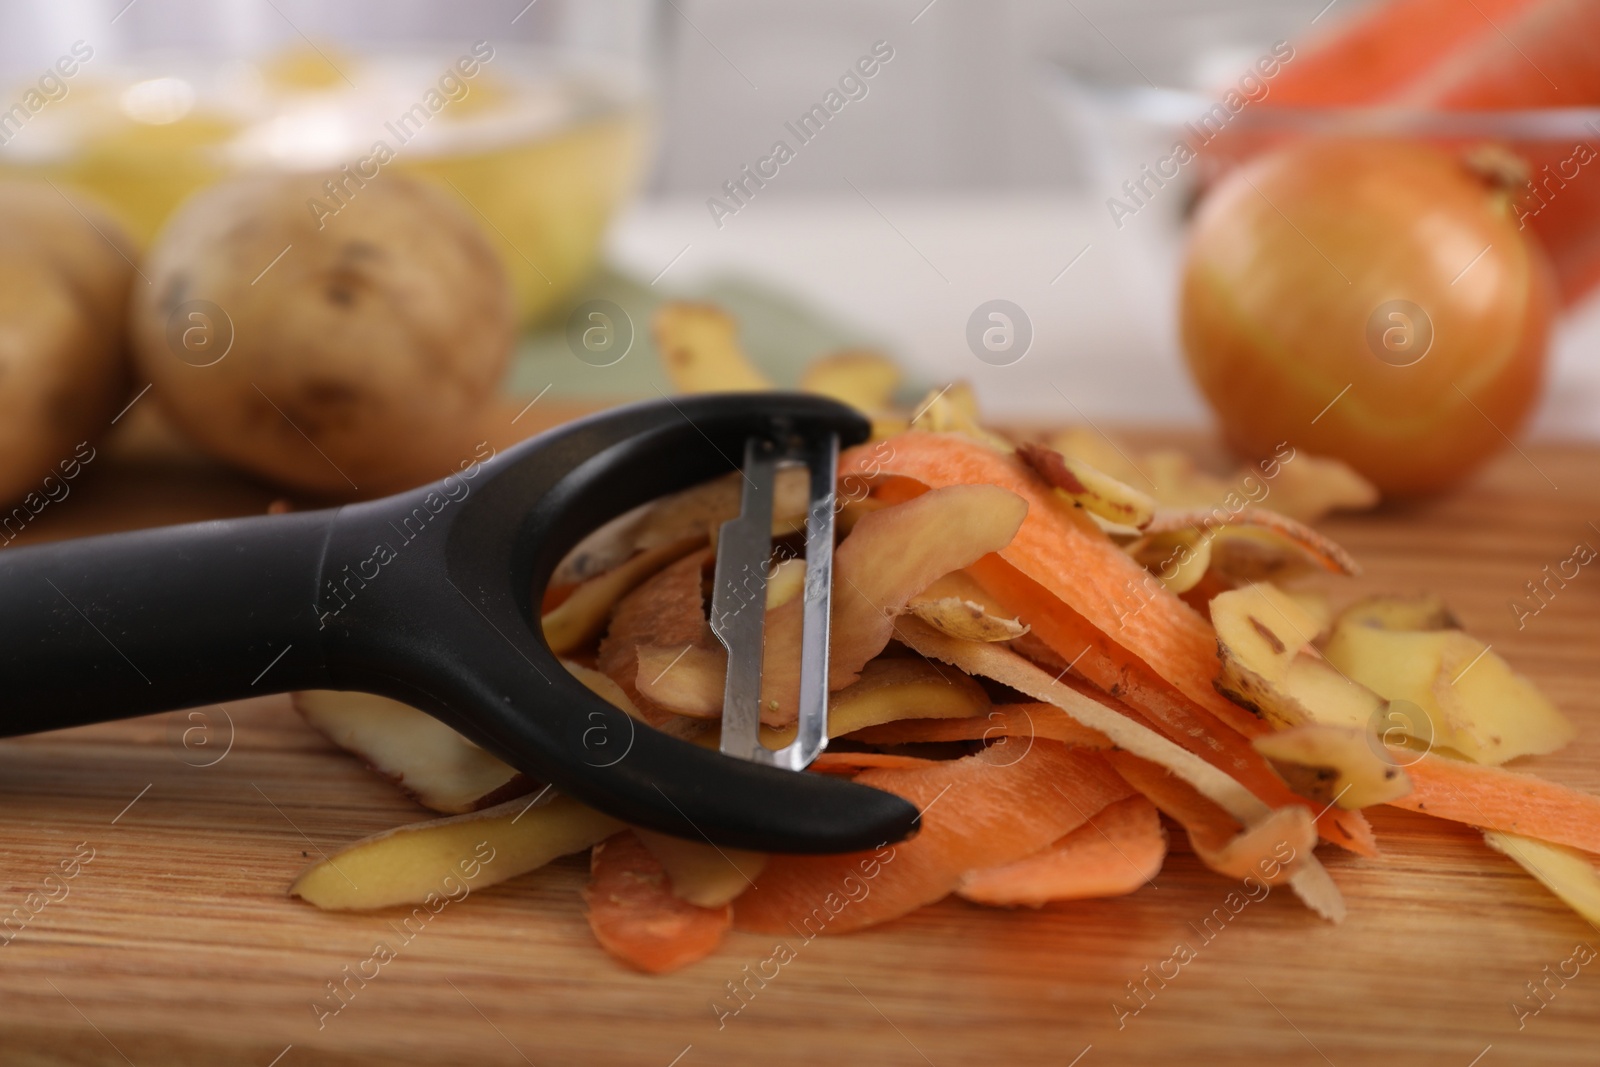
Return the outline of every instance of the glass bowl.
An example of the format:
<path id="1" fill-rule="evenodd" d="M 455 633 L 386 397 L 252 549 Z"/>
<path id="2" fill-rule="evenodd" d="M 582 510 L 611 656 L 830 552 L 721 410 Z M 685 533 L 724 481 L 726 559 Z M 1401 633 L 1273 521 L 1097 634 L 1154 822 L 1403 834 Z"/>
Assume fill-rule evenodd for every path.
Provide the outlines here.
<path id="1" fill-rule="evenodd" d="M 52 58 L 37 48 L 33 64 L 7 63 L 10 82 L 0 100 L 16 99 L 22 109 L 0 114 L 0 177 L 44 179 L 88 193 L 103 203 L 146 245 L 186 196 L 228 175 L 247 170 L 347 171 L 342 186 L 353 191 L 391 167 L 433 180 L 458 197 L 503 254 L 524 322 L 534 321 L 568 295 L 597 264 L 605 225 L 637 186 L 648 152 L 651 112 L 648 82 L 640 57 L 576 45 L 558 30 L 496 39 L 446 36 L 437 22 L 399 26 L 437 35 L 406 39 L 297 20 L 307 33 L 214 33 L 202 26 L 201 40 L 157 0 L 149 13 L 133 7 L 122 18 L 156 20 L 140 32 L 80 39 Z"/>

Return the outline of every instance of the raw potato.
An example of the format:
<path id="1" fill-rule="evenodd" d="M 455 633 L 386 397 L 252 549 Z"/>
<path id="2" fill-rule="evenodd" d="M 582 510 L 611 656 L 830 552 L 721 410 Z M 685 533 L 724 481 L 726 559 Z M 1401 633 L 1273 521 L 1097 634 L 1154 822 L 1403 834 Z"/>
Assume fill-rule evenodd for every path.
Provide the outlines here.
<path id="1" fill-rule="evenodd" d="M 293 704 L 307 722 L 339 746 L 363 759 L 373 770 L 387 778 L 425 807 L 447 814 L 458 814 L 482 809 L 529 791 L 530 782 L 520 773 L 431 716 L 405 704 L 368 693 L 316 690 L 293 693 Z"/>
<path id="2" fill-rule="evenodd" d="M 0 503 L 22 502 L 24 516 L 35 514 L 50 500 L 64 499 L 65 484 L 94 453 L 87 443 L 100 435 L 128 398 L 124 332 L 135 250 L 116 224 L 90 204 L 73 202 L 46 184 L 0 181 Z M 20 518 L 6 526 L 7 541 L 27 524 Z"/>
<path id="3" fill-rule="evenodd" d="M 1312 724 L 1257 737 L 1253 742 L 1255 749 L 1272 762 L 1276 770 L 1297 793 L 1321 804 L 1333 804 L 1345 810 L 1355 810 L 1389 802 L 1407 794 L 1411 788 L 1409 778 L 1367 730 Z"/>
<path id="4" fill-rule="evenodd" d="M 479 458 L 477 421 L 499 385 L 515 339 L 514 307 L 505 268 L 478 226 L 444 192 L 401 174 L 389 172 L 357 189 L 337 215 L 316 219 L 307 201 L 327 197 L 322 174 L 255 175 L 224 182 L 191 198 L 164 228 L 144 268 L 153 284 L 139 289 L 131 318 L 138 365 L 173 421 L 207 450 L 267 478 L 316 494 L 371 496 L 423 484 Z"/>

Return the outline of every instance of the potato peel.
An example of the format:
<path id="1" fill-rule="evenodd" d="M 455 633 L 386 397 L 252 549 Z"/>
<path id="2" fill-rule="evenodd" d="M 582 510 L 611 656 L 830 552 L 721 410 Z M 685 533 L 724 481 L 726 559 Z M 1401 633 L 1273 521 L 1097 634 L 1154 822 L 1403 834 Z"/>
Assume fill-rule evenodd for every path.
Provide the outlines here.
<path id="1" fill-rule="evenodd" d="M 1318 622 L 1296 602 L 1270 584 L 1262 583 L 1220 594 L 1211 600 L 1211 618 L 1220 646 L 1270 682 L 1281 682 L 1295 656 L 1312 642 Z"/>
<path id="2" fill-rule="evenodd" d="M 835 551 L 830 647 L 830 689 L 837 690 L 855 681 L 863 667 L 886 647 L 893 634 L 893 617 L 935 580 L 1007 545 L 1026 515 L 1027 504 L 1012 492 L 993 486 L 970 485 L 931 490 L 901 504 L 865 515 Z M 720 715 L 726 652 L 694 644 L 640 649 L 635 685 L 651 702 L 683 715 L 710 717 Z M 795 721 L 799 687 L 802 603 L 792 600 L 766 615 L 761 720 L 768 726 L 782 726 Z M 919 530 L 939 528 L 939 538 L 918 537 Z"/>
<path id="3" fill-rule="evenodd" d="M 1052 486 L 1067 496 L 1075 504 L 1096 515 L 1118 525 L 1140 529 L 1147 527 L 1156 515 L 1157 502 L 1150 496 L 1079 459 L 1068 457 L 1056 450 L 1036 443 L 1026 443 L 1017 447 L 1017 454 Z"/>
<path id="4" fill-rule="evenodd" d="M 799 389 L 829 397 L 869 414 L 886 411 L 903 376 L 897 363 L 880 353 L 866 349 L 847 349 L 813 361 L 806 366 L 799 382 Z"/>
<path id="5" fill-rule="evenodd" d="M 1254 738 L 1254 748 L 1268 759 L 1297 793 L 1321 804 L 1332 804 L 1347 810 L 1357 810 L 1393 801 L 1411 792 L 1411 781 L 1371 731 L 1311 723 Z"/>
<path id="6" fill-rule="evenodd" d="M 1463 630 L 1464 626 L 1444 601 L 1437 594 L 1424 593 L 1409 595 L 1396 595 L 1390 594 L 1369 596 L 1350 604 L 1339 613 L 1339 622 L 1347 624 L 1356 624 L 1394 632 L 1421 632 L 1443 630 Z"/>
<path id="7" fill-rule="evenodd" d="M 1015 618 L 1009 619 L 989 614 L 983 605 L 956 596 L 935 599 L 919 598 L 913 600 L 905 610 L 943 633 L 956 638 L 985 642 L 997 642 L 1015 640 L 1028 632 L 1028 627 Z"/>
<path id="8" fill-rule="evenodd" d="M 1224 478 L 1202 470 L 1189 455 L 1170 449 L 1158 449 L 1140 454 L 1091 427 L 1075 427 L 1053 434 L 1049 443 L 1064 455 L 1080 459 L 1126 483 L 1145 486 L 1162 506 L 1185 509 L 1227 507 L 1271 499 L 1275 512 L 1303 523 L 1315 522 L 1333 511 L 1367 510 L 1379 503 L 1379 491 L 1342 461 L 1291 451 L 1236 470 Z"/>
<path id="9" fill-rule="evenodd" d="M 1182 594 L 1196 587 L 1205 577 L 1212 564 L 1213 539 L 1194 529 L 1187 528 L 1143 536 L 1126 545 L 1126 551 L 1157 578 L 1173 594 Z"/>
<path id="10" fill-rule="evenodd" d="M 443 814 L 461 814 L 485 809 L 532 791 L 536 783 L 432 716 L 406 704 L 368 693 L 322 690 L 291 693 L 291 703 L 306 721 L 336 744 L 355 755 L 422 805 Z M 563 666 L 592 691 L 633 718 L 645 721 L 640 711 L 610 677 L 572 662 L 563 660 Z"/>
<path id="11" fill-rule="evenodd" d="M 638 706 L 650 721 L 659 721 L 667 712 L 639 686 L 639 679 L 655 680 L 672 663 L 672 659 L 689 648 L 707 652 L 716 643 L 705 617 L 703 574 L 713 555 L 706 547 L 681 558 L 665 568 L 624 597 L 616 605 L 598 649 L 596 667 L 615 682 Z M 670 649 L 668 660 L 651 668 L 640 668 L 639 659 L 642 649 Z"/>
<path id="12" fill-rule="evenodd" d="M 1219 691 L 1281 729 L 1318 725 L 1364 731 L 1380 720 L 1387 703 L 1384 698 L 1354 681 L 1310 648 L 1311 636 L 1321 629 L 1322 619 L 1297 599 L 1265 582 L 1219 594 L 1211 600 L 1211 617 L 1216 630 L 1221 669 L 1215 683 Z"/>
<path id="13" fill-rule="evenodd" d="M 601 634 L 613 609 L 621 598 L 668 565 L 691 553 L 704 542 L 704 538 L 693 537 L 642 551 L 617 567 L 582 583 L 559 605 L 541 617 L 541 626 L 547 645 L 558 655 L 569 654 Z"/>
<path id="14" fill-rule="evenodd" d="M 922 659 L 902 658 L 880 658 L 865 665 L 857 681 L 830 695 L 827 732 L 830 738 L 910 717 L 937 719 L 976 718 L 990 709 L 989 697 L 975 679 L 958 672 L 944 671 Z M 763 744 L 770 748 L 782 748 L 794 740 L 798 729 L 792 724 L 782 727 L 763 727 L 760 735 Z"/>
<path id="15" fill-rule="evenodd" d="M 1273 546 L 1275 563 L 1255 562 L 1255 569 L 1259 574 L 1248 573 L 1242 565 L 1229 568 L 1232 573 L 1252 581 L 1289 567 L 1290 553 L 1297 553 L 1326 572 L 1349 576 L 1359 575 L 1362 569 L 1352 556 L 1335 542 L 1302 523 L 1266 508 L 1246 507 L 1236 512 L 1221 508 L 1185 510 L 1161 509 L 1142 530 L 1147 535 L 1196 531 L 1208 532 L 1224 543 L 1231 534 L 1243 545 L 1255 543 L 1251 535 L 1266 534 L 1266 539 L 1260 541 L 1262 554 Z M 1214 546 L 1212 554 L 1219 562 L 1227 556 Z"/>
<path id="16" fill-rule="evenodd" d="M 739 513 L 744 482 L 737 471 L 641 505 L 597 528 L 566 554 L 550 578 L 551 587 L 571 585 L 596 577 L 619 566 L 639 552 L 690 539 L 706 540 L 711 532 Z M 804 467 L 783 467 L 778 471 L 774 491 L 774 535 L 803 529 L 803 519 L 809 504 L 809 474 Z"/>
<path id="17" fill-rule="evenodd" d="M 400 826 L 358 841 L 311 865 L 295 880 L 289 892 L 324 910 L 370 910 L 404 904 L 430 905 L 451 894 L 451 880 L 478 890 L 538 868 L 558 857 L 586 849 L 624 828 L 624 823 L 553 792 L 541 803 L 518 799 L 482 811 Z"/>
<path id="18" fill-rule="evenodd" d="M 679 301 L 662 304 L 652 319 L 652 334 L 661 357 L 663 367 L 676 392 L 685 393 L 771 390 L 774 384 L 749 361 L 739 344 L 737 321 L 730 315 L 714 305 Z"/>
<path id="19" fill-rule="evenodd" d="M 1589 857 L 1577 850 L 1529 837 L 1497 830 L 1484 830 L 1484 839 L 1489 846 L 1510 858 L 1592 925 L 1600 926 L 1600 876 Z"/>
<path id="20" fill-rule="evenodd" d="M 675 897 L 700 907 L 712 908 L 725 906 L 752 884 L 767 862 L 767 854 L 732 848 L 723 848 L 707 842 L 689 840 L 634 827 L 635 835 L 662 865 Z"/>
<path id="21" fill-rule="evenodd" d="M 979 421 L 976 397 L 970 385 L 964 382 L 955 382 L 941 389 L 932 391 L 917 405 L 917 412 L 910 424 L 910 428 L 934 432 L 949 432 L 962 434 L 972 440 L 1002 451 L 1010 451 L 1013 447 L 1010 442 L 984 428 Z"/>
<path id="22" fill-rule="evenodd" d="M 1387 628 L 1404 616 L 1389 614 L 1372 626 L 1371 601 L 1363 609 L 1337 617 L 1323 651 L 1329 662 L 1350 678 L 1393 702 L 1408 702 L 1426 713 L 1429 737 L 1412 736 L 1422 744 L 1446 747 L 1476 762 L 1496 765 L 1522 755 L 1547 754 L 1564 746 L 1577 734 L 1574 725 L 1526 678 L 1518 674 L 1489 646 L 1457 629 L 1400 630 Z M 1408 617 L 1432 624 L 1440 617 L 1429 610 Z"/>
<path id="23" fill-rule="evenodd" d="M 533 784 L 525 776 L 428 714 L 402 703 L 372 694 L 325 690 L 292 693 L 293 706 L 309 724 L 342 748 L 361 758 L 368 766 L 424 806 L 441 813 L 458 814 L 479 810 L 528 792 Z"/>

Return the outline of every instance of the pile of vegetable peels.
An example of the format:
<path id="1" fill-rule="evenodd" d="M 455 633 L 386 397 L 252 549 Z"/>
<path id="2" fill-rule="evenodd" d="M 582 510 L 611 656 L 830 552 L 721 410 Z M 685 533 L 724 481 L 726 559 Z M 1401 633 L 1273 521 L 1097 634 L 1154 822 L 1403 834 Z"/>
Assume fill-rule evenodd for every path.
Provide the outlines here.
<path id="1" fill-rule="evenodd" d="M 840 457 L 830 674 L 829 748 L 810 768 L 899 794 L 923 811 L 917 836 L 872 852 L 830 856 L 762 856 L 637 830 L 534 783 L 421 712 L 380 698 L 354 693 L 300 692 L 295 703 L 311 724 L 445 818 L 399 826 L 308 867 L 291 892 L 327 910 L 431 905 L 446 875 L 474 855 L 477 886 L 507 880 L 570 853 L 591 850 L 587 913 L 598 942 L 614 956 L 645 972 L 667 972 L 713 953 L 727 929 L 840 933 L 891 920 L 953 893 L 982 905 L 1015 906 L 1134 893 L 1158 872 L 1168 849 L 1164 817 L 1187 833 L 1194 853 L 1220 875 L 1286 885 L 1323 919 L 1340 921 L 1346 904 L 1314 851 L 1320 841 L 1371 858 L 1379 848 L 1361 809 L 1386 803 L 1472 826 L 1592 922 L 1600 921 L 1600 799 L 1498 766 L 1518 756 L 1553 752 L 1574 729 L 1536 689 L 1429 597 L 1371 597 L 1334 612 L 1299 580 L 1310 574 L 1355 574 L 1350 555 L 1307 525 L 1333 510 L 1371 507 L 1377 493 L 1347 468 L 1284 446 L 1226 480 L 1172 451 L 1139 456 L 1096 432 L 1073 431 L 1019 445 L 982 427 L 966 387 L 940 389 L 907 414 L 892 405 L 899 376 L 882 356 L 848 351 L 813 364 L 802 383 L 873 414 L 875 438 Z M 600 528 L 563 561 L 543 599 L 545 639 L 589 688 L 637 720 L 700 745 L 716 746 L 726 658 L 706 619 L 716 529 L 740 507 L 736 473 L 651 503 Z M 793 737 L 798 679 L 806 474 L 782 472 L 775 500 L 762 696 L 764 742 L 777 748 Z M 668 373 L 681 391 L 769 385 L 739 350 L 734 322 L 715 308 L 679 303 L 661 311 L 654 328 Z"/>

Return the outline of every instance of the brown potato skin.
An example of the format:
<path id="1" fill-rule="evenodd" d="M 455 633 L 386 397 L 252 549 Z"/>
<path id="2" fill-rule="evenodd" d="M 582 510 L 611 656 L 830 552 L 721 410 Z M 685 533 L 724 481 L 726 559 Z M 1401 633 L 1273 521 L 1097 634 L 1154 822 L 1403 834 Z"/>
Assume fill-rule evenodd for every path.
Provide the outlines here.
<path id="1" fill-rule="evenodd" d="M 338 497 L 373 496 L 417 485 L 451 472 L 473 455 L 481 413 L 499 385 L 515 340 L 515 312 L 505 267 L 476 224 L 444 191 L 388 170 L 352 193 L 337 214 L 316 217 L 311 200 L 333 207 L 321 174 L 250 175 L 205 190 L 183 205 L 160 234 L 144 269 L 153 284 L 139 292 L 131 315 L 136 363 L 174 423 L 210 452 L 268 479 L 307 492 Z M 183 334 L 190 319 L 182 304 L 208 300 L 226 316 L 211 315 L 214 345 L 222 345 L 231 322 L 231 345 L 220 358 L 184 352 Z"/>
<path id="2" fill-rule="evenodd" d="M 84 199 L 72 200 L 43 182 L 0 181 L 0 458 L 0 503 L 10 505 L 46 495 L 45 477 L 76 469 L 77 445 L 98 438 L 127 397 L 126 309 L 134 276 L 134 246 L 111 219 Z"/>

